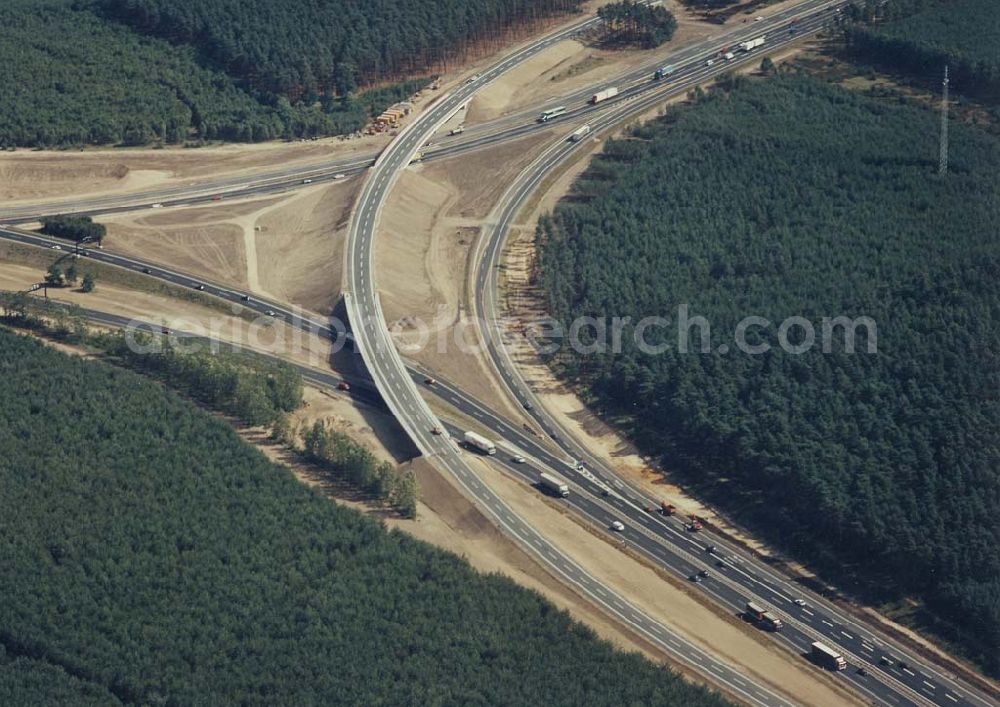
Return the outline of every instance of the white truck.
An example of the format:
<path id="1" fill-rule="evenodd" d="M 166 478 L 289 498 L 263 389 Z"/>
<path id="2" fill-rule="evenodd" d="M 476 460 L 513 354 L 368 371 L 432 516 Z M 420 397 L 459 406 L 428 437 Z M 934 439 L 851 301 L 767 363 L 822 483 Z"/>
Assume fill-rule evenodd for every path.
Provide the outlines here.
<path id="1" fill-rule="evenodd" d="M 726 52 L 723 56 L 724 59 L 728 62 L 732 61 L 735 57 L 734 53 L 730 51 L 731 52 Z"/>
<path id="2" fill-rule="evenodd" d="M 569 139 L 572 142 L 577 142 L 583 139 L 587 135 L 591 132 L 591 127 L 585 124 L 572 133 Z"/>
<path id="3" fill-rule="evenodd" d="M 739 48 L 744 52 L 749 52 L 756 48 L 764 45 L 766 40 L 765 35 L 757 38 L 742 42 L 739 44 Z"/>
<path id="4" fill-rule="evenodd" d="M 563 480 L 546 472 L 542 472 L 539 476 L 539 485 L 545 490 L 555 495 L 566 498 L 569 494 L 569 488 L 567 483 Z"/>
<path id="5" fill-rule="evenodd" d="M 618 95 L 618 87 L 609 87 L 592 95 L 590 102 L 592 104 L 596 104 L 614 97 Z"/>
<path id="6" fill-rule="evenodd" d="M 815 642 L 811 644 L 811 655 L 812 659 L 824 668 L 837 671 L 846 669 L 847 665 L 846 661 L 840 653 L 834 649 L 820 642 Z"/>
<path id="7" fill-rule="evenodd" d="M 472 431 L 467 431 L 464 435 L 464 441 L 466 445 L 488 455 L 495 455 L 497 451 L 495 444 L 490 440 Z"/>

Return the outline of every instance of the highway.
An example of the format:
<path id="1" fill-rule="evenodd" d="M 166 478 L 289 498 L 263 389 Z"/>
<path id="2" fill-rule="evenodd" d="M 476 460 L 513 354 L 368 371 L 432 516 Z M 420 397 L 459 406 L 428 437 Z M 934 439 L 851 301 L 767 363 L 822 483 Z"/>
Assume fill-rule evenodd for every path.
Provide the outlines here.
<path id="1" fill-rule="evenodd" d="M 676 521 L 643 511 L 650 502 L 573 444 L 571 437 L 535 403 L 532 413 L 541 429 L 554 437 L 568 456 L 587 461 L 588 472 L 581 474 L 538 439 L 467 398 L 458 389 L 443 382 L 432 391 L 497 432 L 507 449 L 521 449 L 538 464 L 505 466 L 532 484 L 540 468 L 556 469 L 574 485 L 569 502 L 602 528 L 615 518 L 626 522 L 625 540 L 666 569 L 685 577 L 697 570 L 711 568 L 711 576 L 699 585 L 730 610 L 741 610 L 746 597 L 759 596 L 788 619 L 789 627 L 776 637 L 801 654 L 816 637 L 845 648 L 845 655 L 858 654 L 856 665 L 872 666 L 867 678 L 851 670 L 845 675 L 859 691 L 888 704 L 985 704 L 923 667 L 886 641 L 870 639 L 871 631 L 856 626 L 817 597 L 809 597 L 809 607 L 796 607 L 790 598 L 804 593 L 719 539 L 691 537 Z M 579 28 L 574 28 L 527 46 L 490 69 L 473 82 L 438 100 L 430 110 L 409 126 L 379 159 L 369 173 L 352 220 L 346 262 L 348 278 L 345 299 L 359 349 L 383 398 L 422 452 L 457 479 L 464 489 L 513 537 L 551 569 L 647 638 L 717 682 L 759 704 L 782 704 L 781 698 L 756 685 L 738 690 L 748 679 L 680 641 L 623 599 L 614 596 L 520 520 L 468 470 L 451 435 L 456 429 L 437 420 L 416 388 L 424 376 L 417 371 L 407 371 L 386 330 L 375 285 L 372 251 L 379 210 L 400 170 L 440 124 L 469 99 L 472 93 L 512 66 Z M 601 115 L 593 124 L 596 132 L 662 100 L 732 66 L 704 67 L 704 57 L 719 52 L 713 41 L 712 47 L 692 52 L 668 84 L 650 84 L 648 71 L 633 93 L 628 88 L 614 104 L 573 109 L 565 120 Z M 540 180 L 571 154 L 575 145 L 561 140 L 528 169 L 532 178 L 519 181 L 505 199 L 499 225 L 489 240 L 498 258 L 506 226 Z M 239 303 L 244 293 L 203 282 L 169 269 L 91 248 L 87 257 L 138 270 L 185 287 L 205 286 L 205 292 Z M 274 302 L 241 303 L 321 333 L 340 335 Z M 512 393 L 522 402 L 535 399 L 512 365 L 509 372 L 499 365 Z M 495 291 L 495 267 L 482 267 L 477 306 Z M 37 245 L 52 244 L 50 240 L 5 229 L 1 236 Z M 894 667 L 870 665 L 880 651 L 892 651 Z M 718 545 L 721 555 L 703 553 L 706 541 Z M 794 14 L 830 3 L 811 2 L 795 9 Z M 763 27 L 743 28 L 748 37 L 768 30 Z M 906 688 L 880 690 L 894 681 Z M 492 347 L 499 357 L 504 347 Z M 313 370 L 309 379 L 319 383 Z"/>

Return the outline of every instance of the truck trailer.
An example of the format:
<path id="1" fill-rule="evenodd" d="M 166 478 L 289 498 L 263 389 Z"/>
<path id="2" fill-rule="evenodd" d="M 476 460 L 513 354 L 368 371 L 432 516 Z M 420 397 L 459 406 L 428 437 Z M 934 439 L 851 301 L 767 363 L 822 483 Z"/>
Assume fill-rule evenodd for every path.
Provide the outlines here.
<path id="1" fill-rule="evenodd" d="M 575 130 L 571 135 L 569 139 L 572 142 L 577 142 L 583 139 L 587 135 L 591 132 L 591 127 L 588 125 L 584 125 Z"/>
<path id="2" fill-rule="evenodd" d="M 815 642 L 811 644 L 811 655 L 812 659 L 825 668 L 838 671 L 846 669 L 847 665 L 846 661 L 841 654 L 832 648 L 820 642 Z"/>
<path id="3" fill-rule="evenodd" d="M 662 67 L 656 70 L 653 78 L 658 81 L 663 79 L 669 76 L 674 73 L 675 69 L 673 65 L 667 65 L 669 66 Z"/>
<path id="4" fill-rule="evenodd" d="M 783 622 L 776 616 L 756 603 L 751 601 L 746 603 L 745 611 L 746 615 L 759 625 L 767 630 L 774 631 L 780 631 L 783 626 Z"/>
<path id="5" fill-rule="evenodd" d="M 745 52 L 749 52 L 756 48 L 764 45 L 766 40 L 765 35 L 754 39 L 742 42 L 738 45 L 740 49 Z"/>
<path id="6" fill-rule="evenodd" d="M 553 475 L 543 472 L 539 476 L 539 485 L 545 490 L 555 495 L 566 498 L 569 494 L 569 488 L 567 483 L 563 480 Z"/>
<path id="7" fill-rule="evenodd" d="M 488 455 L 495 455 L 497 451 L 495 444 L 490 440 L 472 431 L 467 431 L 464 435 L 464 440 L 466 445 Z"/>
<path id="8" fill-rule="evenodd" d="M 596 104 L 614 97 L 618 95 L 618 87 L 609 87 L 592 95 L 590 102 L 592 104 Z"/>

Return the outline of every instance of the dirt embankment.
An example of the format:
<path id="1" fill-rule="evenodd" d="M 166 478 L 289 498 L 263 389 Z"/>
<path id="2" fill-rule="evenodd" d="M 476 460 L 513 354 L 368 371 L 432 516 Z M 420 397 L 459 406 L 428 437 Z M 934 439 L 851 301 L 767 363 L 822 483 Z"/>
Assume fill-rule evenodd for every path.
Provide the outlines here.
<path id="1" fill-rule="evenodd" d="M 376 238 L 376 279 L 386 319 L 405 355 L 443 378 L 461 381 L 469 393 L 509 414 L 517 414 L 498 392 L 483 363 L 466 287 L 469 256 L 476 240 L 481 237 L 484 217 L 516 174 L 526 166 L 540 146 L 553 138 L 547 131 L 522 140 L 435 163 L 411 167 L 405 171 L 382 212 L 380 230 Z"/>
<path id="2" fill-rule="evenodd" d="M 328 314 L 339 297 L 342 275 L 343 246 L 350 212 L 361 179 L 353 178 L 326 185 L 319 185 L 285 195 L 215 203 L 201 206 L 168 208 L 122 213 L 99 218 L 109 227 L 105 245 L 110 250 L 155 262 L 186 273 L 264 297 L 297 305 L 320 314 Z"/>

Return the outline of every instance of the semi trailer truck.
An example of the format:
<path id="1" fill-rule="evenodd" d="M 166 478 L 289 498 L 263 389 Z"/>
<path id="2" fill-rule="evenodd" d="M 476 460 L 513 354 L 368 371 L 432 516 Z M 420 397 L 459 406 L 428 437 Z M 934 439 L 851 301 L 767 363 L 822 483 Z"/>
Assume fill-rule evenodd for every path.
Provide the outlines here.
<path id="1" fill-rule="evenodd" d="M 673 65 L 667 65 L 669 66 L 662 67 L 656 70 L 654 74 L 654 80 L 661 80 L 669 76 L 674 73 L 675 69 Z"/>
<path id="2" fill-rule="evenodd" d="M 464 435 L 464 440 L 466 445 L 488 455 L 495 455 L 497 451 L 495 444 L 490 440 L 472 431 L 467 431 Z"/>
<path id="3" fill-rule="evenodd" d="M 618 87 L 610 87 L 591 95 L 590 103 L 595 105 L 618 95 Z"/>
<path id="4" fill-rule="evenodd" d="M 757 624 L 769 631 L 780 631 L 783 626 L 783 622 L 776 616 L 756 603 L 751 601 L 746 603 L 745 610 L 746 615 Z"/>
<path id="5" fill-rule="evenodd" d="M 820 642 L 815 642 L 811 644 L 811 658 L 820 665 L 828 669 L 835 670 L 842 670 L 846 669 L 847 665 L 846 661 L 840 653 L 834 649 Z"/>
<path id="6" fill-rule="evenodd" d="M 569 488 L 567 483 L 563 480 L 553 475 L 543 472 L 539 476 L 539 485 L 548 492 L 561 497 L 565 497 L 569 495 Z"/>

